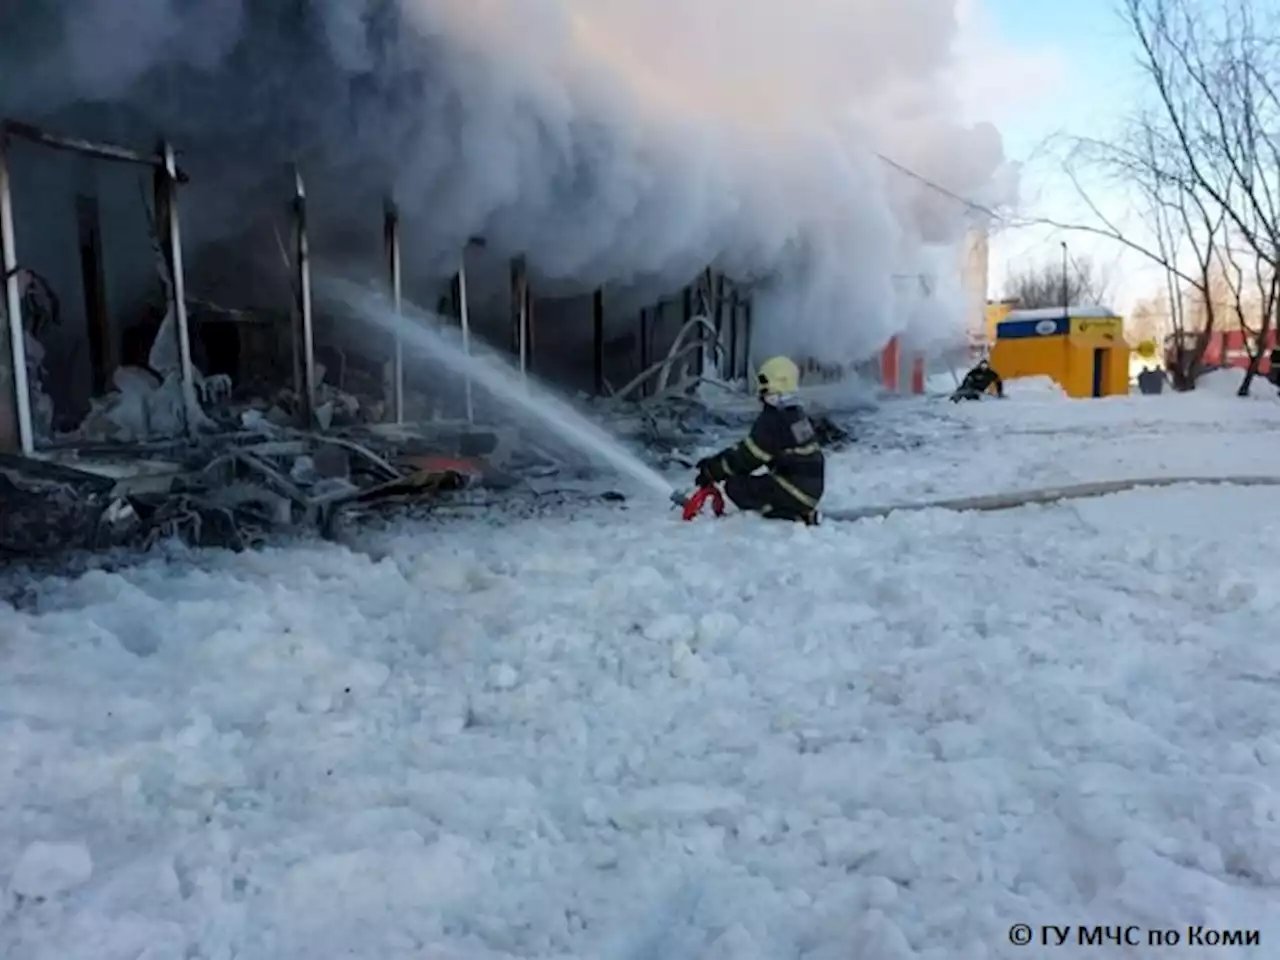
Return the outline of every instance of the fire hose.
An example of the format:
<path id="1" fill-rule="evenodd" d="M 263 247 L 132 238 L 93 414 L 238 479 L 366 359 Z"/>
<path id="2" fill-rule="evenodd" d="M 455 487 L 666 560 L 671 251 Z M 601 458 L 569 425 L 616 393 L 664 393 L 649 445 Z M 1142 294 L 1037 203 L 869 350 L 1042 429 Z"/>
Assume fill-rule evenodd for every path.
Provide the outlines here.
<path id="1" fill-rule="evenodd" d="M 1198 476 L 1141 478 L 1066 485 L 992 495 L 846 509 L 824 510 L 822 516 L 825 521 L 847 522 L 886 517 L 895 513 L 940 510 L 954 512 L 995 512 L 1033 505 L 1042 505 L 1107 496 L 1139 489 L 1164 488 L 1178 486 L 1235 486 L 1239 487 L 1280 486 L 1280 476 L 1253 475 L 1210 477 Z M 716 486 L 702 486 L 691 494 L 672 493 L 671 500 L 683 509 L 683 517 L 687 521 L 695 519 L 710 500 L 714 516 L 724 516 L 724 497 Z"/>

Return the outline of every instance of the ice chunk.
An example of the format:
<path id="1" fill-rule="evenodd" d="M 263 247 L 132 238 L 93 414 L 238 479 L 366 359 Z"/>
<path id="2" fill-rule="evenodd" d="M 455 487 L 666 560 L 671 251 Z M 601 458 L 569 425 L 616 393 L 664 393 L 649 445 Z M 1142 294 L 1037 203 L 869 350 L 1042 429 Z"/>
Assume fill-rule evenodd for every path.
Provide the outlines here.
<path id="1" fill-rule="evenodd" d="M 719 611 L 703 615 L 698 622 L 694 650 L 701 646 L 711 646 L 734 635 L 741 630 L 741 624 L 736 616 L 727 612 Z"/>
<path id="2" fill-rule="evenodd" d="M 715 815 L 733 814 L 745 807 L 745 799 L 734 791 L 679 783 L 637 791 L 624 806 L 615 812 L 613 818 L 615 822 L 628 824 L 633 827 L 675 822 L 705 820 Z"/>
<path id="3" fill-rule="evenodd" d="M 92 859 L 88 848 L 81 842 L 54 842 L 36 841 L 26 847 L 14 868 L 10 883 L 11 893 L 30 898 L 50 898 L 80 886 L 90 879 L 93 869 Z"/>
<path id="4" fill-rule="evenodd" d="M 510 664 L 504 663 L 492 665 L 489 671 L 489 683 L 494 689 L 506 691 L 514 689 L 518 685 L 520 677 L 518 672 Z"/>
<path id="5" fill-rule="evenodd" d="M 657 642 L 664 642 L 674 645 L 680 643 L 691 645 L 695 640 L 697 633 L 697 627 L 693 617 L 683 614 L 667 614 L 648 624 L 644 629 L 644 635 L 647 639 Z"/>

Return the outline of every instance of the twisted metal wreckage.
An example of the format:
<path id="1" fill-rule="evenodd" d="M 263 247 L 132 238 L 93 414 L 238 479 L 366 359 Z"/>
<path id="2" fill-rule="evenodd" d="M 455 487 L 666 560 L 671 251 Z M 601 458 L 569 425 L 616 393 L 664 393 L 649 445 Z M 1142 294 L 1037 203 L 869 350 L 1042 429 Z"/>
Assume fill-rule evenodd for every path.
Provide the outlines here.
<path id="1" fill-rule="evenodd" d="M 288 339 L 293 385 L 257 393 L 225 374 L 205 376 L 192 359 L 192 312 L 253 324 L 258 319 L 213 306 L 187 294 L 177 188 L 188 181 L 170 144 L 162 142 L 150 153 L 53 134 L 28 124 L 6 121 L 0 123 L 0 237 L 5 295 L 0 316 L 0 339 L 7 327 L 8 353 L 0 362 L 0 558 L 115 546 L 146 546 L 175 535 L 193 544 L 246 548 L 273 531 L 308 529 L 331 536 L 345 518 L 387 504 L 427 498 L 473 484 L 497 489 L 563 471 L 572 457 L 511 429 L 478 423 L 469 380 L 461 417 L 441 418 L 439 401 L 406 393 L 403 344 L 396 338 L 393 355 L 383 366 L 380 396 L 364 399 L 346 390 L 345 356 L 332 383 L 316 354 L 305 187 L 300 172 L 294 171 L 292 250 L 280 241 L 293 286 Z M 146 168 L 152 172 L 151 238 L 166 309 L 144 366 L 97 364 L 90 413 L 73 429 L 58 432 L 47 387 L 43 335 L 61 322 L 59 299 L 44 278 L 20 265 L 16 243 L 8 153 L 15 142 Z M 621 338 L 625 347 L 638 353 L 638 373 L 616 390 L 607 378 L 603 290 L 593 295 L 594 394 L 599 401 L 624 405 L 640 437 L 670 451 L 693 440 L 710 415 L 690 396 L 700 384 L 746 382 L 750 356 L 751 308 L 749 290 L 708 268 L 680 292 L 681 327 L 663 356 L 656 356 L 666 300 L 640 312 L 637 332 Z M 523 376 L 534 368 L 534 302 L 523 257 L 511 260 L 511 351 Z M 383 211 L 388 280 L 396 310 L 402 305 L 399 213 L 390 200 Z M 469 346 L 470 326 L 464 253 L 441 313 L 453 314 Z M 111 338 L 89 318 L 90 352 L 111 357 L 100 341 Z"/>

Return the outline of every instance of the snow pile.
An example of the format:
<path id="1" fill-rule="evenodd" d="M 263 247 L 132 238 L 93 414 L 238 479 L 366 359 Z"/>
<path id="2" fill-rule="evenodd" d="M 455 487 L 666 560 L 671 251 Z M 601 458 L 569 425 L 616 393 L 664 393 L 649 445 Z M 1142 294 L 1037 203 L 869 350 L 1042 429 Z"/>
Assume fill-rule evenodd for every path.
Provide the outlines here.
<path id="1" fill-rule="evenodd" d="M 1196 382 L 1196 391 L 1223 397 L 1238 397 L 1238 392 L 1243 383 L 1246 371 L 1242 368 L 1226 367 L 1202 375 Z M 1264 376 L 1258 375 L 1253 380 L 1249 395 L 1250 399 L 1274 402 L 1276 398 L 1276 388 L 1268 382 Z"/>
<path id="2" fill-rule="evenodd" d="M 1205 373 L 1196 381 L 1196 391 L 1218 396 L 1236 396 L 1243 381 L 1245 371 L 1238 368 L 1223 368 Z"/>
<path id="3" fill-rule="evenodd" d="M 1030 376 L 1007 379 L 1004 383 L 1004 388 L 1007 398 L 1027 401 L 1040 401 L 1068 399 L 1068 396 L 1061 386 L 1052 378 L 1047 376 Z"/>
<path id="4" fill-rule="evenodd" d="M 36 841 L 27 846 L 13 868 L 9 886 L 10 893 L 16 897 L 37 898 L 48 898 L 71 890 L 87 882 L 92 875 L 92 858 L 83 843 L 49 843 Z"/>
<path id="5" fill-rule="evenodd" d="M 1280 935 L 1280 739 L 1274 721 L 1277 518 L 1269 490 L 1176 489 L 994 515 L 906 514 L 852 526 L 793 527 L 738 517 L 686 524 L 651 502 L 504 524 L 407 525 L 370 539 L 358 553 L 323 543 L 242 555 L 211 554 L 35 584 L 29 609 L 0 608 L 0 802 L 0 957 L 129 960 L 142 956 L 493 960 L 518 957 L 701 960 L 858 957 L 886 960 L 1016 957 L 1007 929 L 1018 922 L 1262 927 L 1262 958 Z M 1135 429 L 1164 432 L 1161 448 L 1126 439 L 1156 473 L 1160 449 L 1200 443 L 1207 459 L 1234 449 L 1204 429 L 1215 407 L 1145 400 L 1145 405 L 1020 404 L 906 405 L 893 412 L 903 436 L 956 431 L 967 460 L 916 447 L 833 457 L 832 472 L 886 483 L 899 456 L 914 463 L 914 483 L 975 484 L 992 471 L 1072 470 L 1093 444 L 1095 462 L 1114 454 L 1124 416 L 1154 418 Z M 1254 419 L 1249 440 L 1276 470 L 1276 461 Z"/>

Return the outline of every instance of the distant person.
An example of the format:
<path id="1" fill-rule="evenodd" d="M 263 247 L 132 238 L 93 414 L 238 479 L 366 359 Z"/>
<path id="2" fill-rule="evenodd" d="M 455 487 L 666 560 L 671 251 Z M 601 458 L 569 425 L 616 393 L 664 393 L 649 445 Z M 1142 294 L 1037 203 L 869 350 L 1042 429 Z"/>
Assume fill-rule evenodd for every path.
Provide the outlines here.
<path id="1" fill-rule="evenodd" d="M 761 365 L 757 378 L 761 411 L 745 440 L 697 464 L 697 485 L 723 484 L 724 493 L 740 510 L 759 513 L 765 518 L 818 523 L 817 507 L 825 489 L 825 458 L 813 424 L 797 397 L 800 375 L 797 365 L 787 357 L 774 357 Z"/>
<path id="2" fill-rule="evenodd" d="M 1004 398 L 1003 380 L 985 357 L 968 372 L 959 386 L 951 396 L 952 403 L 964 400 L 979 400 L 994 387 L 996 396 Z"/>
<path id="3" fill-rule="evenodd" d="M 1275 386 L 1280 387 L 1280 346 L 1271 350 L 1269 356 L 1269 369 L 1267 379 Z"/>

